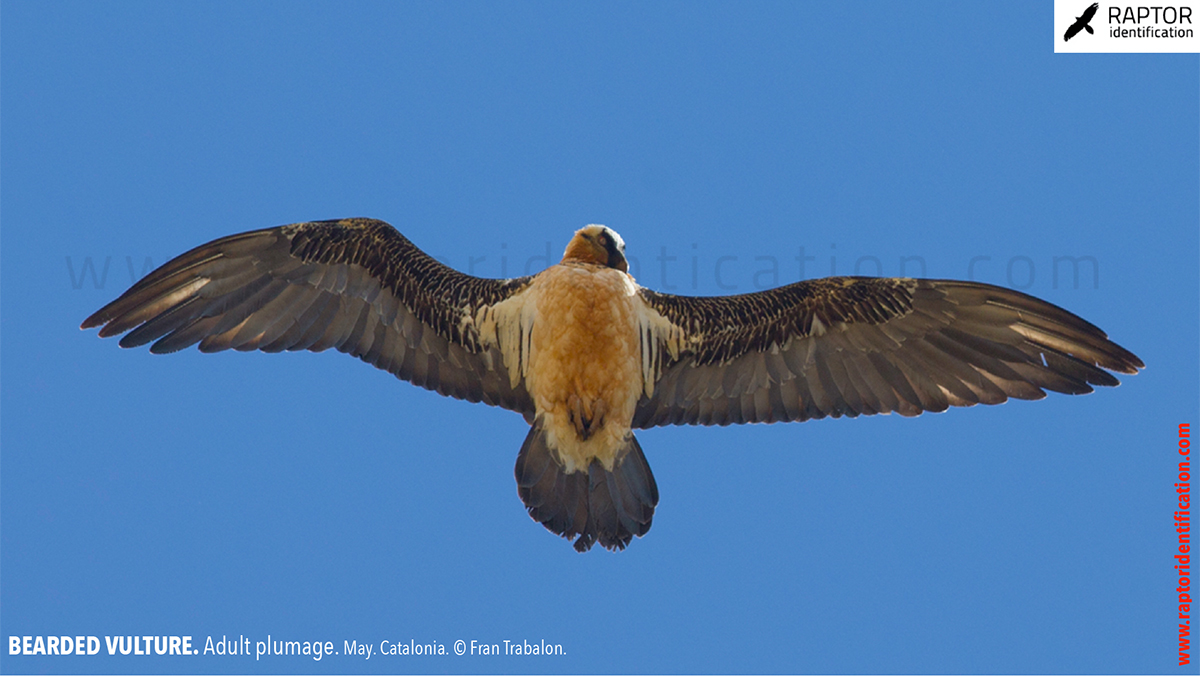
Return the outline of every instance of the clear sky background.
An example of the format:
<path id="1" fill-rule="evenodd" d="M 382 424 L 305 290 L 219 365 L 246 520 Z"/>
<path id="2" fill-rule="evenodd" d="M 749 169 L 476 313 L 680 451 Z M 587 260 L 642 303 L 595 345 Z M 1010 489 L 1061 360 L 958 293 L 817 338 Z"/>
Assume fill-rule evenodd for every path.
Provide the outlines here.
<path id="1" fill-rule="evenodd" d="M 1051 3 L 470 3 L 5 3 L 0 18 L 2 285 L 0 512 L 0 671 L 9 672 L 1195 672 L 1176 667 L 1172 510 L 1177 423 L 1197 423 L 1200 70 L 1197 55 L 1053 55 Z M 217 236 L 285 223 L 348 216 L 380 217 L 450 265 L 485 276 L 515 276 L 556 261 L 574 228 L 604 222 L 625 236 L 638 280 L 653 289 L 699 294 L 746 292 L 831 272 L 974 279 L 1022 289 L 1087 317 L 1149 365 L 1116 389 L 908 418 L 893 416 L 730 428 L 662 428 L 639 433 L 662 494 L 651 532 L 621 553 L 577 553 L 524 514 L 511 471 L 527 427 L 517 414 L 439 397 L 339 353 L 150 356 L 76 327 L 151 267 Z M 563 657 L 304 658 L 186 657 L 8 657 L 8 635 L 214 636 L 379 643 L 546 641 L 564 646 Z M 1063 256 L 1086 257 L 1076 283 Z"/>

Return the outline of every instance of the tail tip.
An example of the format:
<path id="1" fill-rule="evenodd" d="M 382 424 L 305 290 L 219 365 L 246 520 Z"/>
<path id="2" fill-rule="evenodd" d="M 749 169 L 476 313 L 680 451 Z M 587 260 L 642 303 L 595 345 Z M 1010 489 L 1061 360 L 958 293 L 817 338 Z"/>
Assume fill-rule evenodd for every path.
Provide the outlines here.
<path id="1" fill-rule="evenodd" d="M 586 471 L 566 472 L 546 443 L 543 432 L 535 425 L 522 447 L 515 468 L 519 494 L 530 516 L 552 532 L 570 541 L 577 552 L 588 552 L 596 543 L 612 551 L 625 550 L 635 535 L 640 537 L 648 533 L 658 498 L 657 487 L 640 447 L 632 435 L 625 452 L 610 472 L 597 460 L 593 460 Z"/>

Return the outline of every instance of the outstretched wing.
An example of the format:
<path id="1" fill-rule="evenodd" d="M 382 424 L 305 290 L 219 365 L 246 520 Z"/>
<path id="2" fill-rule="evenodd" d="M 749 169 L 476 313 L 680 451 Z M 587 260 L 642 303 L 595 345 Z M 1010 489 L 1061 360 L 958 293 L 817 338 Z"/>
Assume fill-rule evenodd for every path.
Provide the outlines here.
<path id="1" fill-rule="evenodd" d="M 1068 28 L 1064 35 L 1064 41 L 1068 41 L 1082 30 L 1086 23 L 1081 20 L 1077 20 L 1071 25 Z"/>
<path id="2" fill-rule="evenodd" d="M 520 379 L 511 379 L 497 345 L 483 342 L 474 323 L 476 312 L 520 293 L 528 287 L 529 278 L 491 281 L 459 273 L 428 256 L 387 223 L 367 218 L 293 224 L 230 236 L 205 244 L 164 264 L 83 322 L 81 329 L 102 326 L 99 336 L 106 337 L 129 331 L 120 341 L 121 347 L 136 347 L 152 342 L 151 352 L 168 353 L 199 343 L 200 351 L 213 352 L 229 349 L 266 351 L 339 349 L 412 383 L 448 396 L 500 406 L 532 417 L 534 406 Z"/>
<path id="3" fill-rule="evenodd" d="M 1079 19 L 1082 24 L 1087 24 L 1090 22 L 1097 12 L 1099 7 L 1099 3 L 1093 3 L 1086 9 Z"/>
<path id="4" fill-rule="evenodd" d="M 651 394 L 641 398 L 633 423 L 636 428 L 673 424 L 719 424 L 785 421 L 894 412 L 907 416 L 959 406 L 1001 403 L 1009 398 L 1034 399 L 1045 397 L 1045 390 L 1076 394 L 1092 391 L 1092 385 L 1113 386 L 1119 382 L 1102 368 L 1132 374 L 1145 365 L 1136 356 L 1112 342 L 1097 327 L 1058 307 L 1019 292 L 979 283 L 939 280 L 837 277 L 797 283 L 765 292 L 727 297 L 682 297 L 640 289 L 645 304 L 673 326 L 675 344 L 660 338 L 654 354 L 665 355 Z"/>

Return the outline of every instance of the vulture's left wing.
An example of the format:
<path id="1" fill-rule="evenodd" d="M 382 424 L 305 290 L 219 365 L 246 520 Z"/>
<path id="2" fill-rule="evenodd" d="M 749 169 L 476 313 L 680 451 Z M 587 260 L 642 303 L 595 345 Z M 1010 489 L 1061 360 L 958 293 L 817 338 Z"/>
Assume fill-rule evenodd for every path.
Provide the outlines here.
<path id="1" fill-rule="evenodd" d="M 520 378 L 511 378 L 497 342 L 483 340 L 475 323 L 477 313 L 528 289 L 529 278 L 506 280 L 483 279 L 460 273 L 429 257 L 387 223 L 367 218 L 294 224 L 230 236 L 205 244 L 166 263 L 82 323 L 84 329 L 103 325 L 99 335 L 106 337 L 129 331 L 119 342 L 125 348 L 153 342 L 151 352 L 169 353 L 199 343 L 200 351 L 240 350 L 244 351 L 323 350 L 334 347 L 420 386 L 453 397 L 500 406 L 533 417 L 534 405 Z"/>
<path id="2" fill-rule="evenodd" d="M 661 342 L 643 353 L 656 355 L 649 374 L 654 383 L 640 402 L 632 426 L 641 428 L 672 424 L 718 424 L 785 421 L 894 412 L 907 416 L 959 406 L 1001 403 L 1009 398 L 1038 399 L 1048 390 L 1074 394 L 1092 392 L 1092 385 L 1115 386 L 1119 381 L 1103 369 L 1132 374 L 1145 365 L 1134 355 L 1111 341 L 1099 328 L 1063 309 L 1019 292 L 979 283 L 941 280 L 838 277 L 801 282 L 765 292 L 723 297 L 684 297 L 639 289 L 648 309 L 671 324 L 670 331 L 646 332 L 644 339 Z"/>

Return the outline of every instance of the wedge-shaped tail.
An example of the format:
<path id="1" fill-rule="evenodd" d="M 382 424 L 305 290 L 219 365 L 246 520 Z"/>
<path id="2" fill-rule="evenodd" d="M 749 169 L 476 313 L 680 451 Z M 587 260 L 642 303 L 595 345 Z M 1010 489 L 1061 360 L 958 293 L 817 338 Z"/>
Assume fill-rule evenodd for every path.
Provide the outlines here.
<path id="1" fill-rule="evenodd" d="M 586 471 L 567 472 L 548 443 L 539 419 L 531 429 L 520 450 L 515 469 L 518 491 L 531 517 L 553 532 L 573 541 L 578 552 L 588 551 L 596 541 L 609 550 L 625 549 L 635 535 L 640 537 L 648 532 L 659 496 L 654 478 L 640 446 L 631 433 L 611 472 L 594 459 Z"/>

